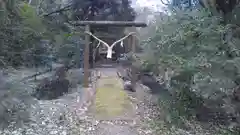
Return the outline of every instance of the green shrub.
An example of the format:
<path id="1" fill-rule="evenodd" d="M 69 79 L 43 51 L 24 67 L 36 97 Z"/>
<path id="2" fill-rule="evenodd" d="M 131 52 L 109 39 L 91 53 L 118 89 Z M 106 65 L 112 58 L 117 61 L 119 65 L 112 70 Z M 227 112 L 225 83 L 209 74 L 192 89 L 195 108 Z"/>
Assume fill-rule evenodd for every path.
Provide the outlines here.
<path id="1" fill-rule="evenodd" d="M 191 116 L 189 118 L 195 118 L 200 108 L 207 108 L 217 114 L 217 112 L 222 113 L 221 116 L 230 116 L 239 117 L 239 111 L 232 102 L 232 94 L 237 85 L 235 80 L 238 80 L 239 73 L 238 50 L 239 39 L 231 34 L 237 31 L 230 25 L 224 26 L 221 22 L 221 18 L 215 16 L 211 16 L 205 11 L 193 10 L 188 12 L 182 11 L 173 12 L 169 17 L 168 15 L 156 16 L 156 22 L 150 23 L 150 28 L 155 26 L 155 31 L 150 31 L 147 35 L 151 37 L 147 41 L 143 42 L 145 50 L 145 55 L 141 56 L 144 62 L 143 66 L 149 71 L 157 73 L 158 71 L 162 77 L 164 75 L 159 71 L 167 68 L 174 70 L 174 75 L 172 76 L 169 90 L 173 91 L 172 98 L 168 100 L 168 108 L 171 110 L 170 113 L 175 113 L 175 118 L 179 119 L 179 116 Z M 214 117 L 215 121 L 219 118 Z M 224 119 L 226 123 L 229 121 Z M 229 109 L 230 107 L 234 109 Z"/>
<path id="2" fill-rule="evenodd" d="M 2 57 L 1 59 L 5 64 L 15 66 L 20 66 L 28 62 L 29 62 L 29 57 L 34 58 L 28 55 L 30 54 L 34 54 L 36 49 L 40 47 L 37 46 L 43 46 L 40 42 L 41 40 L 45 38 L 46 32 L 46 27 L 43 22 L 42 18 L 37 15 L 35 8 L 21 1 L 10 0 L 12 1 L 6 1 L 6 8 L 2 9 L 1 15 L 3 16 L 0 20 L 0 33 L 1 37 L 0 42 L 0 46 L 1 50 L 0 53 Z M 46 55 L 45 53 L 47 48 L 40 48 L 44 51 L 37 55 Z M 42 61 L 36 61 L 39 63 Z"/>

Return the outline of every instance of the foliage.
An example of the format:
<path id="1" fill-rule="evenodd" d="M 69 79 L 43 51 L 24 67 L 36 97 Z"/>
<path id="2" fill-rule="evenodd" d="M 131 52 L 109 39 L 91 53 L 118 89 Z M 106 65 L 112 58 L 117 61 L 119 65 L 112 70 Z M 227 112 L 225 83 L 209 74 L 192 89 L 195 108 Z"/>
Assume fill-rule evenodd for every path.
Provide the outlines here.
<path id="1" fill-rule="evenodd" d="M 104 1 L 100 0 L 93 0 L 95 1 L 89 0 L 84 0 L 78 1 L 80 0 L 74 0 L 73 3 L 74 3 L 72 7 L 74 12 L 73 17 L 77 20 L 108 20 L 123 21 L 127 21 L 134 20 L 135 14 L 135 13 L 133 9 L 130 4 L 131 4 L 129 0 L 108 0 Z M 91 11 L 91 12 L 88 11 L 92 10 Z M 93 15 L 94 13 L 94 17 Z"/>
<path id="2" fill-rule="evenodd" d="M 135 14 L 136 14 L 134 10 L 131 6 L 131 1 L 129 0 L 104 0 L 106 1 L 98 0 L 73 0 L 73 5 L 72 7 L 73 11 L 72 18 L 75 20 L 88 20 L 97 21 L 102 20 L 107 21 L 105 20 L 112 21 L 133 21 L 135 18 Z M 100 26 L 102 27 L 95 27 L 94 30 L 96 31 L 100 31 L 112 33 L 120 33 L 124 30 L 121 28 L 112 27 L 104 26 L 106 27 Z"/>
<path id="3" fill-rule="evenodd" d="M 46 31 L 46 27 L 43 25 L 42 20 L 36 13 L 35 9 L 29 5 L 20 1 L 16 2 L 12 1 L 7 1 L 6 6 L 7 7 L 2 9 L 2 15 L 5 17 L 1 17 L 1 24 L 0 28 L 1 34 L 1 45 L 0 43 L 1 51 L 1 56 L 4 58 L 1 58 L 4 63 L 1 64 L 4 64 L 18 66 L 24 64 L 21 62 L 25 61 L 26 63 L 26 58 L 29 57 L 27 54 L 31 53 L 36 46 L 40 46 L 39 41 L 43 38 Z"/>
<path id="4" fill-rule="evenodd" d="M 170 8 L 175 8 L 186 9 L 184 10 L 189 9 L 193 9 L 197 7 L 199 7 L 199 2 L 203 1 L 201 0 L 161 0 L 162 4 L 166 5 Z"/>
<path id="5" fill-rule="evenodd" d="M 10 67 L 14 66 L 15 67 L 26 66 L 30 67 L 34 66 L 45 65 L 53 58 L 58 62 L 61 60 L 65 61 L 74 60 L 78 67 L 82 65 L 82 51 L 84 47 L 83 34 L 84 29 L 73 27 L 70 22 L 72 16 L 81 18 L 85 18 L 85 14 L 76 14 L 82 9 L 89 13 L 88 7 L 82 2 L 75 4 L 66 6 L 66 1 L 62 1 L 32 0 L 28 1 L 24 0 L 10 0 L 6 1 L 0 1 L 0 56 L 1 66 Z M 57 104 L 54 103 L 46 107 L 40 102 L 36 108 L 31 108 L 35 102 L 28 92 L 32 91 L 32 88 L 28 88 L 28 84 L 24 84 L 17 82 L 9 81 L 9 84 L 2 84 L 2 79 L 0 82 L 1 91 L 0 89 L 0 126 L 11 130 L 10 133 L 17 134 L 20 132 L 26 132 L 24 134 L 49 134 L 53 130 L 61 131 L 66 129 L 70 132 L 76 132 L 68 128 L 73 128 L 79 132 L 80 128 L 79 125 L 80 121 L 76 118 L 72 118 L 73 116 L 69 116 L 69 121 L 61 120 L 63 112 L 67 115 L 72 115 L 65 110 L 64 112 L 57 111 L 53 113 L 52 107 Z M 97 5 L 99 9 L 99 14 L 95 17 L 99 17 L 103 20 L 112 20 L 134 20 L 134 11 L 130 6 L 130 2 L 127 0 L 117 1 L 113 0 L 105 2 L 105 6 L 101 6 Z M 77 88 L 82 81 L 82 72 L 72 72 L 72 75 L 69 75 L 71 87 Z M 72 105 L 72 102 L 65 106 L 62 102 L 58 109 L 69 109 L 76 111 L 76 109 L 65 107 Z M 44 111 L 38 106 L 49 109 L 49 112 L 41 116 Z M 47 116 L 48 115 L 54 115 L 55 119 Z M 81 95 L 78 93 L 74 93 L 72 96 Z M 73 102 L 78 100 L 71 97 L 67 99 L 74 99 Z M 69 10 L 71 6 L 75 10 Z M 59 128 L 59 123 L 63 124 Z M 16 129 L 20 131 L 13 132 Z M 48 104 L 49 100 L 44 103 Z M 74 117 L 78 117 L 75 113 Z M 46 130 L 46 133 L 41 132 Z M 91 2 L 86 0 L 85 0 L 85 2 Z M 60 9 L 64 6 L 63 10 Z M 22 77 L 20 74 L 18 77 Z M 63 134 L 67 132 L 65 130 Z M 79 6 L 75 8 L 74 6 Z M 116 29 L 112 31 L 115 32 Z"/>
<path id="6" fill-rule="evenodd" d="M 55 53 L 56 57 L 65 61 L 71 61 L 77 65 L 79 66 L 77 67 L 82 67 L 83 60 L 83 56 L 84 42 L 81 35 L 78 33 L 74 31 L 71 32 L 73 33 L 67 33 L 64 35 L 57 35 L 55 36 L 62 39 L 60 40 L 63 40 L 61 44 L 60 42 L 56 48 L 55 46 Z M 65 38 L 62 38 L 63 37 Z"/>
<path id="7" fill-rule="evenodd" d="M 65 40 L 60 42 L 63 36 L 56 38 L 53 36 L 59 31 L 64 31 L 59 27 L 52 27 L 58 20 L 53 21 L 39 14 L 38 7 L 39 9 L 41 5 L 33 6 L 22 1 L 9 0 L 7 1 L 0 1 L 0 44 L 1 66 L 7 67 L 12 66 L 16 67 L 23 66 L 45 65 L 50 55 L 55 55 L 54 52 L 58 48 L 57 44 L 64 44 Z M 11 80 L 5 83 L 7 77 L 3 77 L 5 78 L 1 78 L 0 103 L 0 124 L 1 128 L 17 128 L 21 127 L 26 126 L 26 124 L 32 123 L 31 111 L 33 111 L 34 100 L 30 94 L 33 88 L 29 88 L 27 84 L 22 84 L 22 83 Z"/>
<path id="8" fill-rule="evenodd" d="M 156 23 L 151 24 L 149 28 L 154 27 L 156 30 L 149 32 L 150 38 L 144 42 L 149 45 L 145 49 L 146 55 L 153 54 L 146 59 L 146 56 L 142 56 L 146 70 L 153 71 L 161 76 L 163 69 L 173 70 L 174 74 L 171 78 L 169 90 L 172 92 L 173 98 L 169 102 L 171 103 L 169 107 L 170 112 L 176 112 L 177 116 L 186 116 L 189 118 L 197 118 L 198 120 L 202 120 L 201 116 L 206 117 L 203 121 L 207 120 L 219 124 L 225 124 L 232 121 L 227 116 L 232 116 L 238 119 L 239 112 L 238 105 L 233 103 L 232 95 L 237 85 L 235 82 L 239 72 L 238 59 L 239 59 L 238 50 L 239 39 L 235 36 L 231 36 L 230 40 L 226 41 L 226 37 L 230 36 L 232 31 L 237 32 L 233 29 L 231 29 L 230 25 L 225 26 L 221 24 L 221 18 L 213 16 L 209 16 L 209 13 L 204 11 L 197 11 L 185 12 L 180 10 L 169 16 L 165 15 L 156 20 Z M 229 56 L 234 52 L 235 56 Z M 213 114 L 213 116 L 208 115 L 208 113 Z"/>
<path id="9" fill-rule="evenodd" d="M 13 0 L 6 3 L 7 7 L 2 9 L 2 13 L 0 30 L 2 36 L 0 44 L 1 48 L 0 52 L 2 57 L 1 59 L 2 61 L 1 65 L 23 66 L 34 66 L 45 65 L 49 63 L 48 61 L 52 61 L 52 57 L 57 57 L 55 53 L 58 49 L 59 45 L 62 45 L 70 41 L 68 41 L 64 33 L 69 33 L 70 28 L 64 23 L 64 16 L 59 15 L 53 16 L 49 16 L 39 15 L 40 13 L 45 14 L 46 13 L 41 11 L 45 10 L 46 11 L 49 5 L 47 7 L 42 2 L 33 6 L 21 1 L 15 2 Z M 50 7 L 54 8 L 53 3 Z M 55 9 L 57 6 L 55 2 Z M 52 9 L 48 12 L 50 12 L 54 9 Z M 80 39 L 82 37 L 77 37 Z"/>

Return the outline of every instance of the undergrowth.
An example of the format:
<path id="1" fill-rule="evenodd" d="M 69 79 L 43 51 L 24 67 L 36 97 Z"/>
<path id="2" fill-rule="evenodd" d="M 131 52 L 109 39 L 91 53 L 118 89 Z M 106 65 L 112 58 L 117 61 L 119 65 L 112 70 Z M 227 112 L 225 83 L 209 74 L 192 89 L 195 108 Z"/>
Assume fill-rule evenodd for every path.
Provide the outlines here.
<path id="1" fill-rule="evenodd" d="M 233 34 L 229 34 L 235 29 L 230 25 L 225 25 L 221 24 L 221 18 L 216 16 L 212 16 L 207 12 L 203 10 L 181 11 L 173 12 L 171 16 L 165 15 L 157 16 L 154 22 L 150 24 L 149 29 L 151 29 L 148 34 L 149 38 L 141 43 L 145 54 L 141 54 L 140 58 L 143 70 L 151 72 L 158 77 L 163 78 L 168 90 L 166 92 L 168 96 L 159 96 L 160 100 L 159 105 L 162 111 L 160 120 L 155 122 L 155 128 L 159 134 L 173 134 L 177 135 L 182 134 L 225 134 L 235 134 L 239 132 L 239 104 L 235 104 L 233 99 L 234 93 L 238 84 L 236 83 L 239 72 L 239 66 L 238 64 L 239 54 L 238 50 L 239 38 Z M 226 41 L 223 36 L 232 36 Z M 161 130 L 166 130 L 166 132 L 161 132 Z"/>

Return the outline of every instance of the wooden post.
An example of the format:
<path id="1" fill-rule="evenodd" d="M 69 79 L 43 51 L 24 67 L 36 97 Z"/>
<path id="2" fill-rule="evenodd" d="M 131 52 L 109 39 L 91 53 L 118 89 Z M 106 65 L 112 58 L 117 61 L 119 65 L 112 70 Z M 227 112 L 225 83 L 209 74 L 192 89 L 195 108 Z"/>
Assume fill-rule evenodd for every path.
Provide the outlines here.
<path id="1" fill-rule="evenodd" d="M 133 36 L 129 36 L 128 41 L 127 39 L 128 44 L 127 42 L 127 47 L 124 49 L 126 49 L 124 53 L 127 53 L 125 52 L 129 53 L 131 51 L 132 45 L 132 38 L 131 37 Z"/>
<path id="2" fill-rule="evenodd" d="M 136 45 L 137 41 L 136 43 L 136 37 L 133 35 L 131 35 L 132 42 L 131 40 L 132 44 L 132 46 L 131 51 L 132 49 L 133 54 L 136 53 Z"/>
<path id="3" fill-rule="evenodd" d="M 92 60 L 93 69 L 96 65 L 96 57 L 97 53 L 98 49 L 97 51 L 97 46 L 98 44 L 96 40 L 94 40 L 93 43 L 92 47 L 93 45 L 93 62 Z"/>
<path id="4" fill-rule="evenodd" d="M 147 24 L 142 22 L 128 21 L 71 21 L 71 25 L 72 24 L 75 26 L 83 26 L 87 25 L 94 26 L 108 26 L 123 27 L 146 27 L 147 25 Z"/>
<path id="5" fill-rule="evenodd" d="M 131 70 L 132 76 L 131 84 L 134 90 L 137 90 L 135 89 L 136 85 L 136 80 L 137 82 L 136 76 L 137 78 L 136 72 L 136 68 L 134 64 L 136 62 L 133 61 L 131 66 Z M 132 44 L 131 48 L 132 46 L 131 50 L 133 54 L 134 55 L 136 51 L 136 38 L 133 34 L 131 37 L 131 46 Z"/>
<path id="6" fill-rule="evenodd" d="M 89 88 L 89 49 L 90 41 L 89 43 L 90 37 L 87 33 L 85 36 L 85 40 L 86 44 L 85 42 L 84 58 L 84 82 L 83 87 L 87 88 L 88 86 Z M 85 26 L 85 31 L 88 31 L 89 33 L 90 27 L 89 25 L 88 25 Z"/>

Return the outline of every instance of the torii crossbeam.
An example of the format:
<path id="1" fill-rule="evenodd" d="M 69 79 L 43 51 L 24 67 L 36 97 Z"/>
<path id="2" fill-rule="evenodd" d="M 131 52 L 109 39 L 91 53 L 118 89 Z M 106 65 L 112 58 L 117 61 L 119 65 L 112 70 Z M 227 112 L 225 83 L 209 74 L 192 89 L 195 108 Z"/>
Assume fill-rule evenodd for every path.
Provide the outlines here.
<path id="1" fill-rule="evenodd" d="M 142 22 L 128 21 L 75 21 L 70 23 L 74 25 L 75 26 L 85 26 L 85 32 L 89 34 L 87 34 L 85 35 L 86 45 L 85 43 L 84 58 L 84 87 L 89 87 L 89 47 L 90 41 L 89 43 L 90 35 L 90 27 L 93 26 L 107 26 L 112 27 L 110 26 L 119 27 L 146 27 L 147 25 L 147 24 Z M 136 79 L 135 75 L 134 75 L 136 71 L 133 68 L 132 70 L 133 74 L 132 83 L 134 83 L 135 85 Z M 136 43 L 134 39 L 133 42 L 132 48 L 132 52 L 135 53 L 135 45 Z"/>

